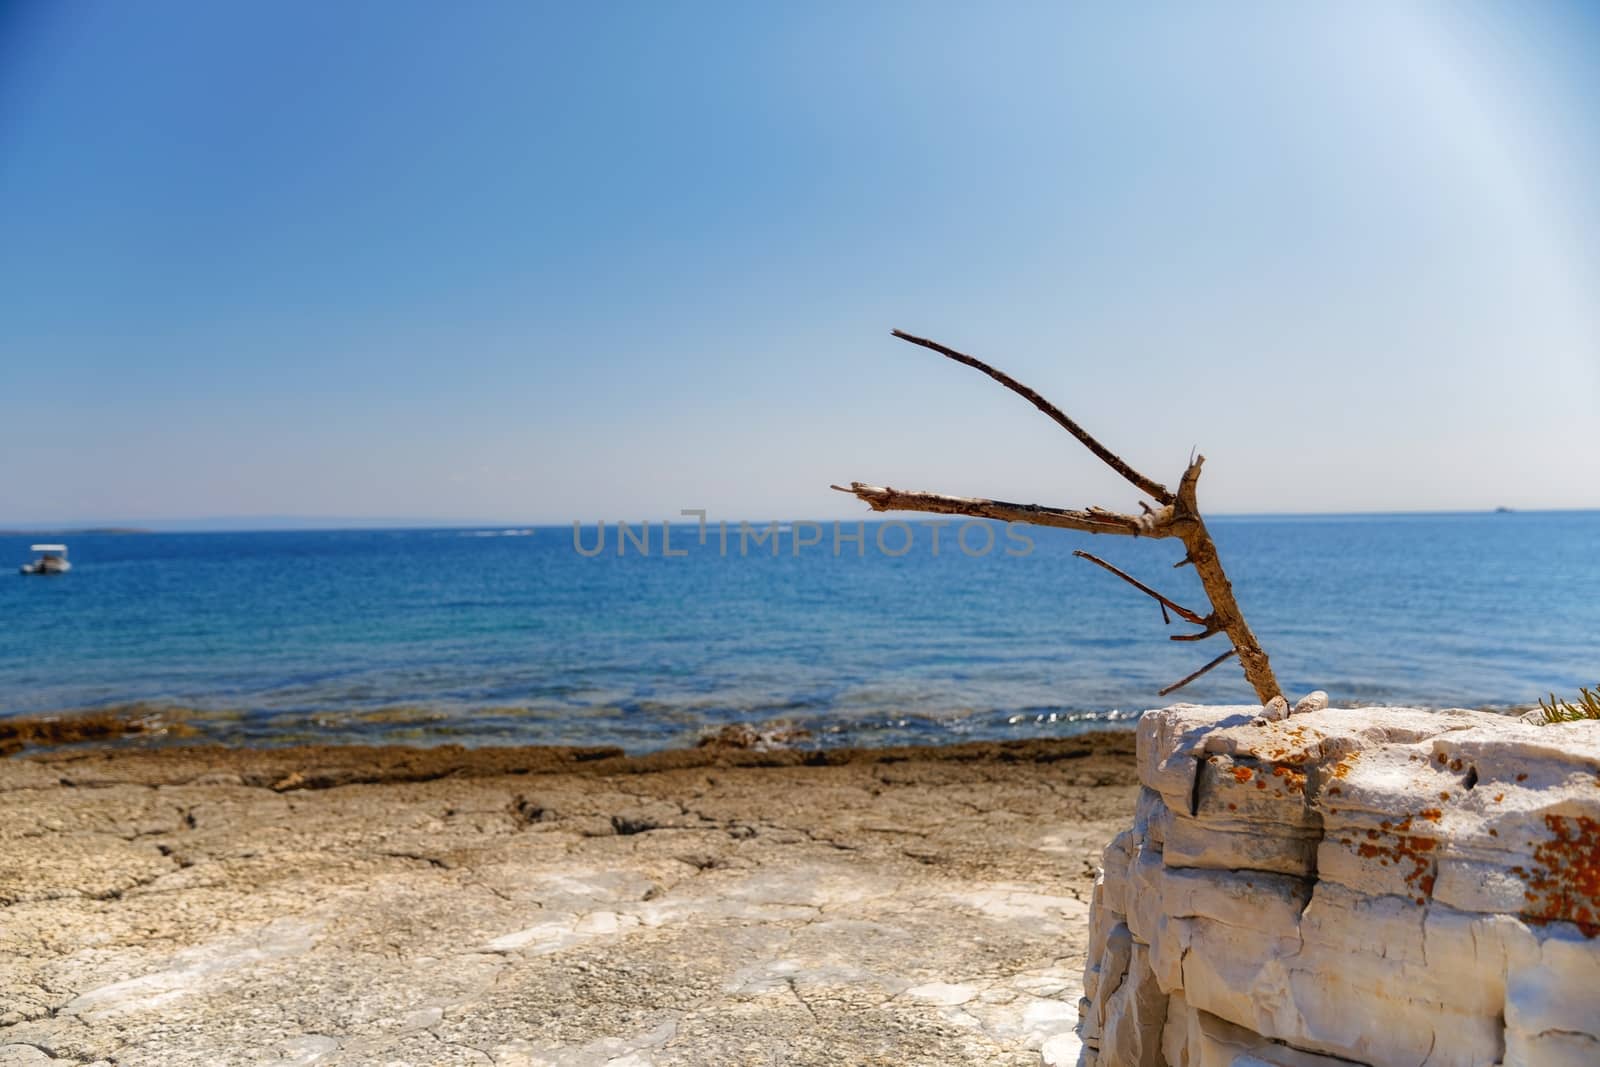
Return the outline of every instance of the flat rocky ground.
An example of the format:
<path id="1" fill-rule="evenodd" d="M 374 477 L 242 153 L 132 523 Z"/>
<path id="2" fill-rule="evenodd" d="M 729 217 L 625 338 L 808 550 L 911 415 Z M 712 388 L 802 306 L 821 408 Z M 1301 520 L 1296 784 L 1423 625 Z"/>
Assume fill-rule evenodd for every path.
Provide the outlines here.
<path id="1" fill-rule="evenodd" d="M 1072 1064 L 1091 881 L 1101 847 L 1130 818 L 1135 794 L 1131 735 L 1101 735 L 1064 741 L 830 753 L 695 750 L 627 760 L 604 750 L 307 748 L 257 751 L 203 748 L 69 750 L 0 760 L 0 1066 L 60 1063 L 137 1065 L 228 1064 L 686 1064 Z"/>

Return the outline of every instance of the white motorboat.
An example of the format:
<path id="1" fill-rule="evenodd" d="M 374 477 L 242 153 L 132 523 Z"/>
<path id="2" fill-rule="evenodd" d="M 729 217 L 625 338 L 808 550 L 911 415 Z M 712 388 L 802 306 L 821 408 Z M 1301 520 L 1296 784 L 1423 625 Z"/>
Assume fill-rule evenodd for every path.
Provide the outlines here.
<path id="1" fill-rule="evenodd" d="M 52 575 L 63 574 L 71 570 L 71 565 L 67 557 L 68 551 L 64 544 L 35 544 L 30 547 L 36 555 L 34 560 L 20 567 L 20 573 L 27 575 Z"/>

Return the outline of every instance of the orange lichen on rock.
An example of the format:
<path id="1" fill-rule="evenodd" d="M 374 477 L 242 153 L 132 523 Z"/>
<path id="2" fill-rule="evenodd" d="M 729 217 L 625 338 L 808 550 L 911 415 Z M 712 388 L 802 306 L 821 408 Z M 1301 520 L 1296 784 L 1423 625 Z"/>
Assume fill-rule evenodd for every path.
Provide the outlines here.
<path id="1" fill-rule="evenodd" d="M 1294 726 L 1283 730 L 1290 740 L 1291 744 L 1277 746 L 1262 754 L 1265 758 L 1275 761 L 1297 766 L 1310 762 L 1313 758 L 1313 754 L 1310 750 L 1313 744 L 1320 744 L 1321 735 L 1308 736 L 1310 732 L 1302 726 Z"/>
<path id="2" fill-rule="evenodd" d="M 1524 877 L 1527 887 L 1526 898 L 1530 906 L 1524 917 L 1537 922 L 1565 921 L 1575 923 L 1587 938 L 1600 936 L 1600 821 L 1589 817 L 1546 814 L 1543 821 L 1553 837 L 1534 848 L 1533 856 L 1538 865 L 1530 871 L 1512 867 L 1512 872 Z"/>
<path id="3" fill-rule="evenodd" d="M 1237 782 L 1242 783 L 1248 782 L 1252 778 L 1253 772 L 1247 767 L 1237 766 L 1232 769 L 1233 776 Z"/>
<path id="4" fill-rule="evenodd" d="M 1410 825 L 1409 817 L 1403 826 L 1397 826 L 1390 843 L 1378 844 L 1371 843 L 1380 836 L 1377 831 L 1367 830 L 1369 841 L 1358 845 L 1357 854 L 1364 859 L 1376 859 L 1381 867 L 1392 865 L 1403 867 L 1409 864 L 1410 870 L 1403 876 L 1406 885 L 1418 894 L 1413 898 L 1420 906 L 1432 895 L 1435 882 L 1434 860 L 1432 854 L 1439 844 L 1435 839 L 1401 832 Z"/>
<path id="5" fill-rule="evenodd" d="M 1274 777 L 1280 778 L 1291 791 L 1298 793 L 1303 793 L 1307 780 L 1306 774 L 1298 772 L 1287 766 L 1278 766 L 1273 769 Z"/>

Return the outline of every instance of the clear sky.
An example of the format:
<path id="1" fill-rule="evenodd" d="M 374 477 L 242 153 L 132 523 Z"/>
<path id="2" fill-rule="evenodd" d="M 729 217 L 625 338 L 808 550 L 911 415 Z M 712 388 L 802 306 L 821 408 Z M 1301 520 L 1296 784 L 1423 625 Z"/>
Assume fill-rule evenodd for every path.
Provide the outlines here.
<path id="1" fill-rule="evenodd" d="M 853 517 L 863 509 L 825 486 L 850 479 L 1062 505 L 1132 506 L 1134 494 L 1043 418 L 973 372 L 888 338 L 898 326 L 983 355 L 1038 387 L 1153 477 L 1174 481 L 1193 445 L 1209 456 L 1201 501 L 1217 512 L 1600 507 L 1600 6 L 1579 3 L 1151 4 L 325 2 L 39 2 L 0 8 L 0 523 L 290 514 L 537 522 L 674 516 L 686 506 L 728 517 Z"/>

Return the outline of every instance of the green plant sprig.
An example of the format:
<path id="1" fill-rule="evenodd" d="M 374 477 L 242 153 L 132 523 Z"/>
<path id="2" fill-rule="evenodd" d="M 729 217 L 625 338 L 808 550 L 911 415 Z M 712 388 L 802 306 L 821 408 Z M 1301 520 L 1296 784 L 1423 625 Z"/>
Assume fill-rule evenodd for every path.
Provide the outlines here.
<path id="1" fill-rule="evenodd" d="M 1597 683 L 1594 690 L 1587 688 L 1580 688 L 1580 695 L 1576 703 L 1558 699 L 1554 693 L 1550 694 L 1548 700 L 1540 699 L 1539 704 L 1544 716 L 1544 724 L 1585 720 L 1600 720 L 1600 683 Z"/>

